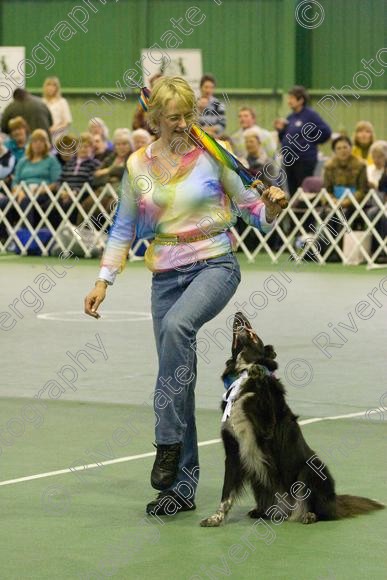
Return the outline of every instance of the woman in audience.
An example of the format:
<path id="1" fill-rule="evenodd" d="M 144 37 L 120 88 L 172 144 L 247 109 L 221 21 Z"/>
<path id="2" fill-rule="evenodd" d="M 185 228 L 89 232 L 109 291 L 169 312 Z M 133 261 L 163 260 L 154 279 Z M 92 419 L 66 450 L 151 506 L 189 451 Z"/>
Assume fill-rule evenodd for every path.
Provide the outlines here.
<path id="1" fill-rule="evenodd" d="M 101 118 L 97 117 L 93 117 L 88 124 L 88 131 L 92 136 L 97 135 L 101 135 L 106 142 L 108 147 L 108 150 L 111 151 L 113 150 L 113 143 L 109 139 L 109 130 L 106 124 Z"/>
<path id="2" fill-rule="evenodd" d="M 49 77 L 45 79 L 43 87 L 43 101 L 50 110 L 53 120 L 53 124 L 50 128 L 50 132 L 53 138 L 67 132 L 72 122 L 72 118 L 68 102 L 61 94 L 60 80 L 56 77 Z"/>
<path id="3" fill-rule="evenodd" d="M 126 162 L 132 151 L 131 133 L 128 129 L 122 128 L 115 131 L 113 136 L 114 152 L 104 161 L 99 169 L 97 169 L 94 175 L 93 188 L 98 189 L 109 183 L 114 187 L 118 187 L 124 173 Z"/>
<path id="4" fill-rule="evenodd" d="M 370 152 L 370 148 L 375 140 L 375 134 L 373 126 L 370 122 L 365 121 L 361 121 L 356 124 L 355 131 L 353 141 L 354 143 L 352 151 L 353 155 L 359 159 L 364 161 L 368 164 L 372 164 L 373 162 Z"/>
<path id="5" fill-rule="evenodd" d="M 27 122 L 20 116 L 11 119 L 8 124 L 10 138 L 6 141 L 5 145 L 9 151 L 13 154 L 17 163 L 23 157 L 24 157 L 27 144 L 28 141 L 29 129 Z"/>
<path id="6" fill-rule="evenodd" d="M 379 182 L 384 172 L 385 164 L 387 160 L 387 142 L 383 141 L 375 141 L 370 148 L 370 155 L 372 160 L 372 164 L 367 165 L 367 175 L 369 187 L 377 190 L 378 188 Z"/>
<path id="7" fill-rule="evenodd" d="M 144 129 L 138 129 L 134 131 L 133 130 L 132 135 L 133 151 L 137 151 L 139 149 L 148 145 L 153 139 L 152 135 L 150 135 L 150 133 Z"/>
<path id="8" fill-rule="evenodd" d="M 79 192 L 86 183 L 91 184 L 93 180 L 95 171 L 100 167 L 100 162 L 93 157 L 93 139 L 91 133 L 82 133 L 77 147 L 77 152 L 75 156 L 66 163 L 63 167 L 59 182 L 61 185 L 67 183 L 71 190 L 75 193 Z M 71 204 L 72 200 L 67 192 L 63 191 L 60 196 L 60 203 L 65 212 Z M 77 223 L 81 218 L 76 209 L 70 216 L 70 221 Z M 90 195 L 85 191 L 77 201 L 82 204 Z"/>
<path id="9" fill-rule="evenodd" d="M 45 212 L 50 203 L 50 199 L 46 189 L 55 190 L 61 171 L 61 167 L 59 161 L 54 156 L 50 154 L 50 144 L 47 132 L 41 129 L 37 129 L 32 133 L 30 141 L 26 149 L 26 155 L 17 164 L 13 181 L 14 194 L 22 209 L 25 209 L 30 202 L 32 197 L 36 199 L 40 207 Z M 34 226 L 41 218 L 38 211 L 33 207 L 28 214 L 27 219 Z M 29 187 L 26 192 L 21 185 L 22 181 Z"/>
<path id="10" fill-rule="evenodd" d="M 324 186 L 333 200 L 343 208 L 353 208 L 352 200 L 348 197 L 343 197 L 345 190 L 350 190 L 358 201 L 361 201 L 368 189 L 366 165 L 352 153 L 352 144 L 349 138 L 345 136 L 338 136 L 332 143 L 333 156 L 326 164 L 324 170 Z"/>
<path id="11" fill-rule="evenodd" d="M 94 158 L 103 163 L 107 158 L 111 157 L 111 150 L 109 150 L 108 143 L 103 135 L 97 133 L 92 136 L 93 140 L 93 146 Z"/>
<path id="12" fill-rule="evenodd" d="M 374 220 L 378 216 L 374 225 L 376 230 L 383 241 L 384 245 L 384 249 L 379 253 L 376 259 L 376 263 L 387 263 L 387 251 L 386 247 L 387 231 L 387 214 L 386 210 L 387 198 L 387 161 L 386 161 L 376 189 L 378 190 L 378 194 L 382 205 L 384 205 L 384 211 L 376 201 L 374 198 L 371 198 L 371 204 L 367 211 L 367 215 L 370 220 Z M 372 243 L 372 252 L 374 252 L 380 247 L 380 241 L 373 236 Z M 386 159 L 386 150 L 384 150 L 385 157 Z M 386 146 L 385 142 L 382 143 Z"/>
<path id="13" fill-rule="evenodd" d="M 13 154 L 4 144 L 4 134 L 0 133 L 0 182 L 4 181 L 7 186 L 11 184 L 11 175 L 14 168 L 16 162 L 15 158 Z M 1 192 L 1 186 L 0 189 Z"/>
<path id="14" fill-rule="evenodd" d="M 57 139 L 54 145 L 55 154 L 62 167 L 76 155 L 80 143 L 78 137 L 74 134 L 69 133 L 61 136 Z"/>
<path id="15" fill-rule="evenodd" d="M 368 190 L 366 164 L 353 155 L 351 140 L 346 136 L 341 135 L 335 138 L 332 143 L 333 157 L 325 164 L 324 173 L 324 186 L 335 205 L 340 206 L 343 215 L 347 221 L 356 209 L 352 200 L 345 192 L 350 191 L 358 202 L 361 202 Z M 330 219 L 326 225 L 335 237 L 341 232 L 344 227 L 343 223 L 338 224 L 337 220 L 333 221 Z M 332 210 L 330 204 L 326 203 L 319 211 L 322 220 L 324 223 Z M 364 222 L 358 217 L 351 225 L 351 229 L 356 229 L 360 230 L 364 228 Z M 319 241 L 321 254 L 324 254 L 329 244 L 324 235 Z M 339 257 L 336 252 L 332 252 L 328 258 L 328 261 L 339 261 Z"/>
<path id="16" fill-rule="evenodd" d="M 200 92 L 201 94 L 197 102 L 197 108 L 199 113 L 198 124 L 203 127 L 204 130 L 213 136 L 216 137 L 220 136 L 225 130 L 226 124 L 225 105 L 215 98 L 214 93 L 216 86 L 216 81 L 214 76 L 210 74 L 205 74 L 200 81 Z"/>

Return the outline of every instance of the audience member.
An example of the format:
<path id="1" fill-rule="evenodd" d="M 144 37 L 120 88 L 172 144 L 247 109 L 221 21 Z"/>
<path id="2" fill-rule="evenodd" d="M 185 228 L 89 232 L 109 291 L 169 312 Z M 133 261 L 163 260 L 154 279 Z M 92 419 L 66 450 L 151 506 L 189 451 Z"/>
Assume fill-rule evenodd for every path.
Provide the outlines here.
<path id="1" fill-rule="evenodd" d="M 16 88 L 13 94 L 14 100 L 5 108 L 1 120 L 1 130 L 4 132 L 9 134 L 10 130 L 8 125 L 10 120 L 15 117 L 22 117 L 26 122 L 30 130 L 33 131 L 38 128 L 45 130 L 48 134 L 53 122 L 51 113 L 44 102 L 39 98 L 32 95 L 24 89 L 20 88 Z"/>
<path id="2" fill-rule="evenodd" d="M 377 188 L 379 192 L 379 196 L 380 200 L 384 206 L 385 210 L 376 222 L 375 227 L 384 244 L 384 249 L 378 255 L 376 259 L 376 263 L 387 263 L 387 251 L 386 247 L 387 235 L 387 213 L 386 209 L 387 199 L 387 161 L 386 163 Z M 371 199 L 371 207 L 367 209 L 367 215 L 370 220 L 375 220 L 376 217 L 381 211 L 379 206 L 374 199 Z M 376 252 L 380 245 L 380 241 L 373 237 L 372 244 L 372 252 Z"/>
<path id="3" fill-rule="evenodd" d="M 353 140 L 354 145 L 352 151 L 355 156 L 370 165 L 373 163 L 372 157 L 370 153 L 370 149 L 372 145 L 375 140 L 375 134 L 373 126 L 370 122 L 365 121 L 361 121 L 356 124 Z"/>
<path id="4" fill-rule="evenodd" d="M 372 164 L 367 165 L 367 175 L 369 187 L 374 189 L 378 189 L 378 185 L 381 178 L 384 172 L 385 164 L 387 160 L 387 142 L 383 141 L 375 141 L 370 149 L 370 155 L 372 159 Z"/>
<path id="5" fill-rule="evenodd" d="M 94 158 L 101 162 L 101 163 L 105 161 L 112 154 L 108 147 L 108 144 L 104 136 L 97 133 L 93 135 L 93 146 Z"/>
<path id="6" fill-rule="evenodd" d="M 197 102 L 198 115 L 198 124 L 208 133 L 215 137 L 220 137 L 225 130 L 226 126 L 225 108 L 224 104 L 214 97 L 214 93 L 216 85 L 216 81 L 214 76 L 210 74 L 202 76 L 200 83 L 200 90 L 201 94 Z"/>
<path id="7" fill-rule="evenodd" d="M 133 151 L 137 151 L 139 149 L 148 145 L 153 139 L 152 135 L 149 132 L 144 129 L 138 129 L 134 131 L 133 131 L 131 136 L 133 145 Z"/>
<path id="8" fill-rule="evenodd" d="M 280 118 L 275 121 L 274 125 L 277 131 L 282 147 L 286 147 L 291 153 L 294 158 L 293 163 L 284 166 L 287 177 L 289 194 L 293 195 L 301 185 L 305 178 L 313 175 L 317 162 L 317 144 L 325 143 L 331 137 L 331 129 L 315 111 L 308 106 L 310 99 L 309 95 L 303 86 L 294 86 L 288 93 L 288 105 L 293 111 L 286 119 Z M 311 131 L 307 132 L 309 139 L 305 138 L 302 133 L 302 127 L 307 124 L 311 124 Z"/>
<path id="9" fill-rule="evenodd" d="M 49 195 L 46 191 L 46 187 L 52 191 L 56 189 L 56 185 L 61 172 L 61 167 L 55 156 L 51 155 L 50 150 L 50 144 L 47 132 L 41 129 L 36 129 L 32 134 L 26 149 L 26 155 L 17 163 L 13 183 L 14 192 L 18 203 L 22 209 L 26 209 L 32 198 L 36 199 L 43 212 L 46 212 L 50 201 Z M 41 218 L 37 209 L 33 208 L 29 211 L 26 220 L 35 227 Z M 21 187 L 22 181 L 28 186 L 28 191 Z"/>
<path id="10" fill-rule="evenodd" d="M 105 123 L 100 117 L 95 117 L 89 120 L 88 127 L 88 132 L 93 136 L 97 134 L 102 136 L 107 143 L 109 152 L 113 150 L 113 143 L 109 139 L 109 129 Z"/>
<path id="11" fill-rule="evenodd" d="M 28 138 L 29 129 L 27 123 L 21 116 L 10 119 L 8 124 L 10 137 L 5 144 L 7 148 L 11 151 L 14 156 L 17 163 L 25 154 Z"/>
<path id="12" fill-rule="evenodd" d="M 11 183 L 11 175 L 16 164 L 16 160 L 13 154 L 4 144 L 4 134 L 0 134 L 0 181 L 4 181 L 7 186 Z M 0 189 L 1 192 L 1 186 Z"/>
<path id="13" fill-rule="evenodd" d="M 67 132 L 72 122 L 72 118 L 69 105 L 66 99 L 61 94 L 60 80 L 56 77 L 49 77 L 45 79 L 43 87 L 43 101 L 47 106 L 51 113 L 53 121 L 50 131 L 53 138 Z"/>
<path id="14" fill-rule="evenodd" d="M 78 138 L 75 134 L 67 133 L 69 134 L 61 135 L 55 142 L 54 148 L 55 150 L 55 154 L 62 167 L 75 156 L 80 145 L 80 142 Z"/>
<path id="15" fill-rule="evenodd" d="M 97 189 L 101 188 L 109 183 L 117 188 L 121 180 L 125 170 L 127 160 L 132 151 L 131 134 L 128 129 L 122 128 L 115 131 L 113 135 L 114 150 L 112 154 L 102 163 L 101 167 L 97 169 L 94 175 L 93 187 Z"/>
<path id="16" fill-rule="evenodd" d="M 89 133 L 81 133 L 80 138 L 79 147 L 77 147 L 77 153 L 74 157 L 67 161 L 63 167 L 59 182 L 62 183 L 66 182 L 73 191 L 79 191 L 85 183 L 92 183 L 96 169 L 100 167 L 100 162 L 93 157 L 93 136 Z"/>
<path id="17" fill-rule="evenodd" d="M 256 116 L 255 112 L 252 108 L 243 106 L 239 110 L 239 114 L 238 114 L 240 129 L 231 136 L 235 153 L 238 157 L 245 158 L 247 153 L 245 146 L 244 134 L 247 129 L 254 129 L 258 131 L 261 145 L 268 158 L 270 159 L 274 158 L 276 147 L 276 141 L 273 135 L 268 130 L 264 129 L 256 124 Z"/>

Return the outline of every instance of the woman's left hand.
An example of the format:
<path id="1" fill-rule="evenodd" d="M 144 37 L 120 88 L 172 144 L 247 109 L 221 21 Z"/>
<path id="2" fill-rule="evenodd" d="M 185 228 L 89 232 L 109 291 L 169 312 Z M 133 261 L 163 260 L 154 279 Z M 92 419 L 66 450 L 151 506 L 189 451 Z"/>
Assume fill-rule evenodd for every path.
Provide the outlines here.
<path id="1" fill-rule="evenodd" d="M 265 205 L 266 209 L 266 218 L 268 222 L 273 221 L 279 214 L 282 210 L 284 206 L 286 207 L 285 203 L 287 197 L 285 192 L 279 188 L 274 186 L 272 186 L 265 190 L 261 197 L 261 199 Z"/>

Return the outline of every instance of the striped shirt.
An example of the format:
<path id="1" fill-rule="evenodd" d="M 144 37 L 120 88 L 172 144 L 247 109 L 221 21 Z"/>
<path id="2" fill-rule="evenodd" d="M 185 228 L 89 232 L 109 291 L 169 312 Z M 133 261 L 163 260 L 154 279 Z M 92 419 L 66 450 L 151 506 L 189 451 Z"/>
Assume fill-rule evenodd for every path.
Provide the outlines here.
<path id="1" fill-rule="evenodd" d="M 264 232 L 270 231 L 273 225 L 266 222 L 265 207 L 255 189 L 246 189 L 238 175 L 230 169 L 220 164 L 206 151 L 196 147 L 181 157 L 179 168 L 174 176 L 168 176 L 168 163 L 165 158 L 152 154 L 152 144 L 138 150 L 129 157 L 126 170 L 120 188 L 120 199 L 102 259 L 99 277 L 113 283 L 117 273 L 123 271 L 130 246 L 135 238 L 151 239 L 160 234 L 174 235 L 203 236 L 203 240 L 173 245 L 159 244 L 154 240 L 147 249 L 144 262 L 152 272 L 167 271 L 205 259 L 225 254 L 233 250 L 233 237 L 229 229 L 236 221 L 238 214 L 247 223 Z"/>
<path id="2" fill-rule="evenodd" d="M 75 157 L 66 162 L 62 169 L 62 173 L 60 179 L 60 183 L 66 182 L 72 190 L 80 190 L 85 183 L 91 183 L 93 180 L 94 174 L 96 170 L 100 165 L 99 161 L 93 158 L 81 158 Z"/>

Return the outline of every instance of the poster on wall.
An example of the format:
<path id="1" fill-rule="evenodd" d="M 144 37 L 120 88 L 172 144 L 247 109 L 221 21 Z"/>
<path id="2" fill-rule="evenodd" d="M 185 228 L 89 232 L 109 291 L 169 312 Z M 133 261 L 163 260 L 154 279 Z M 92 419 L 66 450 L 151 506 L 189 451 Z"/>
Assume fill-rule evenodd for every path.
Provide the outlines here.
<path id="1" fill-rule="evenodd" d="M 0 114 L 4 110 L 8 103 L 12 101 L 12 97 L 14 90 L 18 87 L 25 87 L 25 79 L 24 72 L 22 65 L 25 59 L 25 47 L 17 46 L 0 46 Z"/>
<path id="2" fill-rule="evenodd" d="M 162 74 L 170 76 L 181 76 L 191 84 L 197 94 L 199 91 L 199 85 L 202 74 L 202 53 L 201 49 L 160 49 L 153 47 L 141 50 L 142 73 L 145 86 L 150 87 L 149 80 L 156 74 Z"/>

